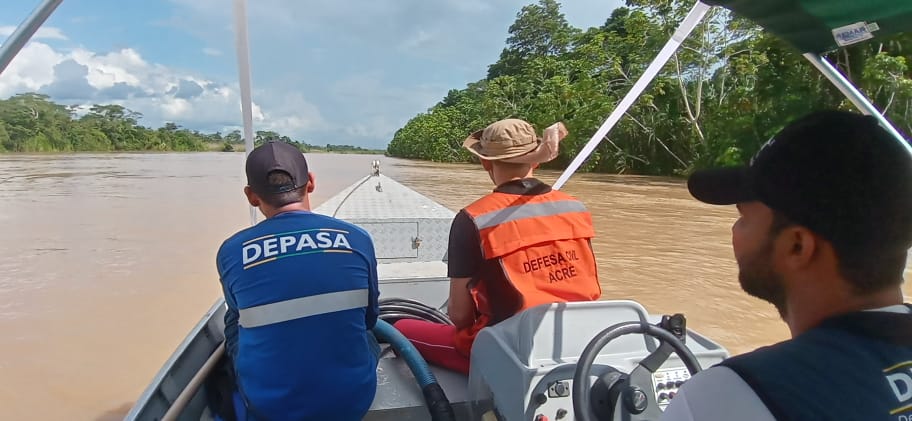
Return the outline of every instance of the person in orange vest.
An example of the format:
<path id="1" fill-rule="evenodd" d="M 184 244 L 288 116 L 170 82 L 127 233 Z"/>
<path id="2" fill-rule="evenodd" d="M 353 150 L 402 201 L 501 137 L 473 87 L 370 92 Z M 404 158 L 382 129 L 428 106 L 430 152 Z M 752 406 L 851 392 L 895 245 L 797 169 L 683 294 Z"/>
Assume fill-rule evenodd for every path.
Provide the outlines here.
<path id="1" fill-rule="evenodd" d="M 601 294 L 596 262 L 591 245 L 594 230 L 590 214 L 579 200 L 548 185 L 533 177 L 533 171 L 539 164 L 556 158 L 559 141 L 568 133 L 562 123 L 551 125 L 540 138 L 531 124 L 520 119 L 504 119 L 468 136 L 463 146 L 478 157 L 496 186 L 493 192 L 477 200 L 460 211 L 452 221 L 448 247 L 448 275 L 451 280 L 447 312 L 454 326 L 406 318 L 393 325 L 408 338 L 429 363 L 467 374 L 472 344 L 479 330 L 504 320 L 525 309 L 545 303 L 598 300 Z"/>

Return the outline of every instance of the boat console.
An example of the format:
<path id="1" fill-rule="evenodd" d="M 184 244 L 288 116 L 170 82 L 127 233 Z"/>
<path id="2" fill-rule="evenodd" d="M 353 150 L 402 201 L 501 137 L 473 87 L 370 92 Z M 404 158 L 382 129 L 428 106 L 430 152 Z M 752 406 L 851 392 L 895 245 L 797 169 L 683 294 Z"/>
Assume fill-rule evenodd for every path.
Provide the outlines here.
<path id="1" fill-rule="evenodd" d="M 690 378 L 690 371 L 681 357 L 662 352 L 659 341 L 652 337 L 638 334 L 619 336 L 600 349 L 589 346 L 594 338 L 609 327 L 625 324 L 633 326 L 662 324 L 662 316 L 650 316 L 640 303 L 625 300 L 550 304 L 531 308 L 479 333 L 473 346 L 468 392 L 471 419 L 508 421 L 581 420 L 574 412 L 574 376 L 581 377 L 588 384 L 581 389 L 591 393 L 595 416 L 587 419 L 615 419 L 619 411 L 610 411 L 620 396 L 620 401 L 632 400 L 635 407 L 631 412 L 643 413 L 651 406 L 663 411 L 682 383 Z M 705 367 L 715 364 L 730 356 L 722 346 L 692 331 L 680 332 L 699 365 Z M 624 379 L 638 368 L 643 360 L 651 366 L 647 390 L 643 385 L 627 386 Z M 588 350 L 594 363 L 584 376 L 578 376 L 578 363 Z M 625 388 L 639 390 L 631 395 Z"/>
<path id="2" fill-rule="evenodd" d="M 721 345 L 683 326 L 679 333 L 687 347 L 684 358 L 672 353 L 670 348 L 651 336 L 639 334 L 623 335 L 609 341 L 604 348 L 592 346 L 593 340 L 610 327 L 652 326 L 656 328 L 666 322 L 681 318 L 650 315 L 642 305 L 632 300 L 550 304 L 531 308 L 479 333 L 473 347 L 470 373 L 468 377 L 433 366 L 432 371 L 449 399 L 458 420 L 495 421 L 650 420 L 666 408 L 681 385 L 689 379 L 692 371 L 719 363 L 730 355 Z M 378 391 L 372 408 L 365 420 L 431 420 L 421 392 L 405 364 L 391 353 L 386 353 L 378 368 Z M 574 377 L 585 379 L 586 404 L 592 411 L 584 416 L 577 416 L 573 406 L 581 394 L 574 390 Z M 588 358 L 592 365 L 581 375 L 578 362 Z"/>

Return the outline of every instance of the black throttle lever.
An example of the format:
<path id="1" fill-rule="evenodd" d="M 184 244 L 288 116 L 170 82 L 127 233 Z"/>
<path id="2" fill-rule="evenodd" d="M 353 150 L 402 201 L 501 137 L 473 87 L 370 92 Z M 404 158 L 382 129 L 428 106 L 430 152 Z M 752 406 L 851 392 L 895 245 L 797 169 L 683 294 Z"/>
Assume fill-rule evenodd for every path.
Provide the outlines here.
<path id="1" fill-rule="evenodd" d="M 680 340 L 686 343 L 686 319 L 684 315 L 680 313 L 678 313 L 671 316 L 663 315 L 661 320 L 658 326 L 668 331 L 676 336 Z"/>
<path id="2" fill-rule="evenodd" d="M 656 326 L 671 333 L 683 343 L 685 343 L 686 335 L 686 319 L 683 314 L 678 313 L 671 316 L 667 315 L 663 315 L 661 320 Z M 673 351 L 672 347 L 663 340 L 658 348 L 640 362 L 639 365 L 654 373 L 667 359 Z"/>

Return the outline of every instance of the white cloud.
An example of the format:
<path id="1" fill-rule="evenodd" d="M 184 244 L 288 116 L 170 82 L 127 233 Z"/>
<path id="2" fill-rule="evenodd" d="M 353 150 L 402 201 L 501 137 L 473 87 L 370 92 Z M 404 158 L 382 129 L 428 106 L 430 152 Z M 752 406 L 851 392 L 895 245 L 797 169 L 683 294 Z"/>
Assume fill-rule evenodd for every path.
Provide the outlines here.
<path id="1" fill-rule="evenodd" d="M 128 48 L 106 53 L 98 53 L 81 48 L 59 51 L 42 42 L 31 41 L 0 76 L 0 99 L 20 93 L 35 92 L 48 94 L 55 101 L 86 109 L 89 104 L 119 104 L 143 114 L 142 124 L 158 128 L 168 120 L 188 128 L 207 131 L 232 129 L 241 127 L 240 97 L 236 85 L 207 79 L 198 75 L 183 73 L 162 65 L 146 61 L 136 50 Z M 268 92 L 258 91 L 254 93 L 253 116 L 256 130 L 274 130 L 294 138 L 305 138 L 307 132 L 328 128 L 319 110 L 301 94 L 272 95 Z M 259 98 L 265 98 L 268 108 L 259 102 Z"/>
<path id="2" fill-rule="evenodd" d="M 399 50 L 410 50 L 421 47 L 423 45 L 434 39 L 437 35 L 436 31 L 434 32 L 428 32 L 422 29 L 418 29 L 416 33 L 408 37 L 399 44 Z"/>
<path id="3" fill-rule="evenodd" d="M 278 99 L 269 103 L 274 107 L 270 110 L 287 110 L 287 112 L 280 112 L 270 111 L 263 113 L 263 121 L 269 121 L 269 128 L 280 133 L 300 133 L 304 131 L 319 131 L 332 129 L 324 119 L 321 112 L 316 106 L 305 99 L 304 95 L 298 92 L 290 92 L 283 95 L 274 95 Z M 265 92 L 260 92 L 265 95 L 270 95 Z"/>
<path id="4" fill-rule="evenodd" d="M 29 42 L 10 63 L 8 67 L 0 76 L 0 97 L 5 97 L 17 92 L 34 91 L 54 81 L 54 66 L 63 61 L 65 57 L 52 49 L 49 45 L 38 42 Z"/>
<path id="5" fill-rule="evenodd" d="M 220 56 L 223 54 L 220 50 L 213 48 L 207 47 L 202 49 L 202 52 L 207 55 L 212 56 Z"/>
<path id="6" fill-rule="evenodd" d="M 60 28 L 54 27 L 40 27 L 31 38 L 34 39 L 40 39 L 67 40 L 68 38 L 62 31 Z M 15 31 L 16 27 L 14 26 L 0 26 L 0 37 L 8 37 Z"/>
<path id="7" fill-rule="evenodd" d="M 428 84 L 416 82 L 412 86 L 404 87 L 393 85 L 387 82 L 388 78 L 382 71 L 373 70 L 340 79 L 329 87 L 330 97 L 342 101 L 354 117 L 341 127 L 340 131 L 355 137 L 389 140 L 397 129 L 403 126 L 414 113 L 421 112 L 438 101 L 446 94 L 448 87 L 444 85 Z M 390 113 L 389 110 L 411 110 L 399 116 Z"/>

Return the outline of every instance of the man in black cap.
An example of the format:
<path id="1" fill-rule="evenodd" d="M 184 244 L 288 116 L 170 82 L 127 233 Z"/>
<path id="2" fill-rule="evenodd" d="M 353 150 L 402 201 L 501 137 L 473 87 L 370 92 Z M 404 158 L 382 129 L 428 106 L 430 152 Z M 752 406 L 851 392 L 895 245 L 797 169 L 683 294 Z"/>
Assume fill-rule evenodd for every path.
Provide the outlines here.
<path id="1" fill-rule="evenodd" d="M 739 282 L 746 293 L 772 303 L 790 328 L 792 339 L 729 359 L 691 378 L 672 400 L 662 420 L 912 420 L 912 307 L 903 303 L 902 285 L 908 250 L 912 244 L 912 157 L 907 146 L 891 136 L 874 118 L 842 111 L 820 111 L 793 122 L 766 143 L 746 167 L 695 171 L 687 185 L 694 198 L 713 205 L 737 205 L 740 215 L 732 229 L 732 245 L 739 268 Z"/>
<path id="2" fill-rule="evenodd" d="M 253 150 L 246 161 L 247 185 L 244 191 L 251 206 L 258 207 L 266 219 L 252 227 L 240 231 L 224 242 L 218 251 L 217 265 L 228 309 L 225 318 L 226 347 L 236 374 L 241 404 L 239 410 L 248 413 L 251 419 L 340 420 L 360 420 L 370 408 L 376 389 L 377 345 L 371 333 L 379 312 L 376 259 L 374 247 L 369 235 L 359 227 L 331 217 L 311 213 L 308 194 L 314 190 L 314 178 L 302 153 L 286 142 L 269 142 Z"/>

